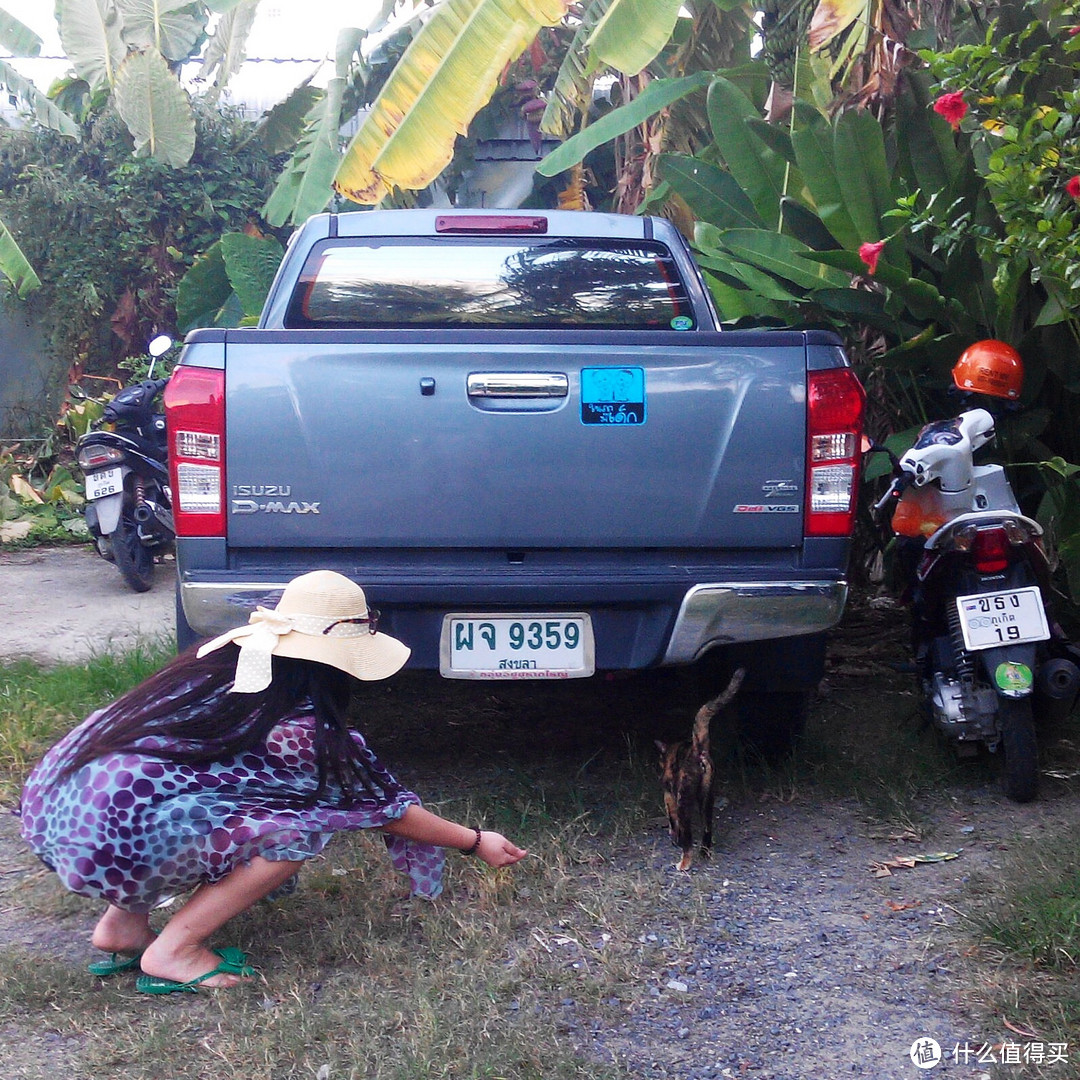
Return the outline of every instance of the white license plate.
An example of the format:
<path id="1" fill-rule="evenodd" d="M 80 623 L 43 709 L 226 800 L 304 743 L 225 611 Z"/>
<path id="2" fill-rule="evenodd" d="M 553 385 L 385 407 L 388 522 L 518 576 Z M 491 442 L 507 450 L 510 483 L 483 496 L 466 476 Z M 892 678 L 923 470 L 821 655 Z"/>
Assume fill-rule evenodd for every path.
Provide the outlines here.
<path id="1" fill-rule="evenodd" d="M 956 599 L 965 646 L 970 652 L 1003 645 L 1019 644 L 1044 640 L 1050 636 L 1040 591 L 1036 586 L 1017 589 L 963 596 Z"/>
<path id="2" fill-rule="evenodd" d="M 116 467 L 88 474 L 85 478 L 85 491 L 87 500 L 94 500 L 118 493 L 123 490 L 123 476 L 121 467 Z"/>
<path id="3" fill-rule="evenodd" d="M 516 679 L 561 679 L 587 677 L 595 673 L 594 642 L 590 617 L 583 613 L 501 613 L 497 614 L 449 614 L 444 617 L 440 645 L 440 672 L 444 678 L 505 680 Z"/>

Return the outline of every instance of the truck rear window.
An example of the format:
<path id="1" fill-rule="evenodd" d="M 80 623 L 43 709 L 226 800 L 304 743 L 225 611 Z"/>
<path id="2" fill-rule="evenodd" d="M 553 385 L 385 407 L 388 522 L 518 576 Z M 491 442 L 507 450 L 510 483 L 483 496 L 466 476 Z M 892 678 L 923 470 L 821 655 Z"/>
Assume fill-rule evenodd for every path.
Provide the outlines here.
<path id="1" fill-rule="evenodd" d="M 435 238 L 333 240 L 315 246 L 307 261 L 287 311 L 285 325 L 289 328 L 457 327 L 482 325 L 503 328 L 693 329 L 695 324 L 689 298 L 671 254 L 663 244 L 647 241 L 600 241 L 575 238 L 483 239 Z"/>

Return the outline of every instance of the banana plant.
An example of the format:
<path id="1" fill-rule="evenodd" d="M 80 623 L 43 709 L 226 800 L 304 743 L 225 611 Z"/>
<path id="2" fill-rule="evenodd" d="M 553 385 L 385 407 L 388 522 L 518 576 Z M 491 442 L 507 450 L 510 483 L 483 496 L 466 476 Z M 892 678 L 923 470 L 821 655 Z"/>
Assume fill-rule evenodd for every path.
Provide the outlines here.
<path id="1" fill-rule="evenodd" d="M 452 159 L 456 136 L 465 133 L 474 116 L 491 97 L 501 72 L 531 44 L 541 26 L 554 26 L 567 15 L 567 0 L 441 0 L 434 4 L 427 21 L 393 71 L 349 147 L 333 181 L 336 191 L 355 202 L 375 205 L 396 188 L 418 190 L 432 182 Z M 575 50 L 579 81 L 605 65 L 622 73 L 637 73 L 654 60 L 668 42 L 681 10 L 679 0 L 593 0 L 581 20 L 586 30 L 576 37 L 577 50 L 586 50 L 586 60 Z M 578 99 L 570 97 L 571 74 L 561 84 L 576 107 Z"/>
<path id="2" fill-rule="evenodd" d="M 81 133 L 77 125 L 50 102 L 48 98 L 5 61 L 0 61 L 0 88 L 13 95 L 44 125 L 78 139 Z M 6 225 L 0 220 L 0 271 L 9 281 L 19 297 L 23 298 L 42 285 L 40 280 Z M 14 56 L 33 57 L 40 54 L 42 40 L 37 34 L 5 11 L 0 10 L 0 46 Z"/>
<path id="3" fill-rule="evenodd" d="M 939 191 L 942 199 L 962 200 L 971 195 L 972 163 L 957 151 L 944 121 L 914 100 L 905 105 L 903 130 L 896 133 L 896 150 L 890 154 L 881 124 L 869 111 L 844 111 L 831 120 L 806 103 L 798 103 L 790 130 L 762 123 L 751 99 L 729 79 L 716 78 L 709 89 L 709 110 L 715 141 L 697 157 L 662 155 L 659 176 L 686 202 L 697 219 L 696 246 L 724 318 L 771 317 L 791 321 L 829 321 L 844 331 L 854 318 L 885 331 L 897 349 L 932 325 L 935 348 L 942 353 L 989 326 L 977 318 L 998 304 L 992 281 L 972 250 L 947 264 L 917 238 L 891 235 L 900 231 L 892 217 L 903 194 L 919 189 Z M 865 257 L 865 244 L 877 248 L 872 267 Z"/>

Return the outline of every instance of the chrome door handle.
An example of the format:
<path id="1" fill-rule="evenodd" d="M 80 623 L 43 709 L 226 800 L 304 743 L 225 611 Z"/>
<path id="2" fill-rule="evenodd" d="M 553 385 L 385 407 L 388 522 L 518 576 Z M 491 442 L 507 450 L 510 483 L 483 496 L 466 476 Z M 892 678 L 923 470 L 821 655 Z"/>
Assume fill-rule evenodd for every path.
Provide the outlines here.
<path id="1" fill-rule="evenodd" d="M 470 398 L 565 398 L 568 394 L 568 376 L 562 373 L 530 372 L 485 372 L 469 374 L 467 378 L 467 392 Z"/>

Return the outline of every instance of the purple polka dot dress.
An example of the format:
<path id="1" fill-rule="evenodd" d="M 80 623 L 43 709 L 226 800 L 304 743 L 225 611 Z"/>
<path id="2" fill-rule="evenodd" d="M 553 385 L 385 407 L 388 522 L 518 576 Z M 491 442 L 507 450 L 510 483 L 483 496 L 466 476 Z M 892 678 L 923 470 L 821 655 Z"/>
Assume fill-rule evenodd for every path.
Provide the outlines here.
<path id="1" fill-rule="evenodd" d="M 379 795 L 366 795 L 349 809 L 335 808 L 331 799 L 307 808 L 268 807 L 258 794 L 269 789 L 304 794 L 316 789 L 312 715 L 301 711 L 274 727 L 260 748 L 212 763 L 196 765 L 176 764 L 153 754 L 170 743 L 163 735 L 140 739 L 137 752 L 113 753 L 91 762 L 58 784 L 54 782 L 95 713 L 56 744 L 31 773 L 23 791 L 20 812 L 24 840 L 72 893 L 101 899 L 128 911 L 143 912 L 201 883 L 215 882 L 257 854 L 270 861 L 302 861 L 321 852 L 335 831 L 378 828 L 400 818 L 420 798 L 401 786 L 354 731 L 353 735 Z M 445 856 L 444 849 L 387 835 L 385 839 L 394 867 L 410 878 L 412 894 L 434 899 L 441 891 Z"/>

